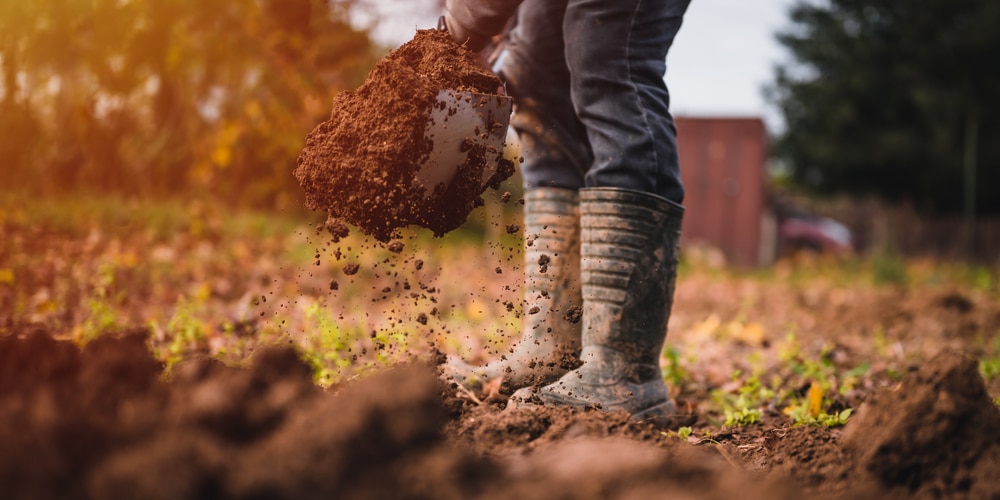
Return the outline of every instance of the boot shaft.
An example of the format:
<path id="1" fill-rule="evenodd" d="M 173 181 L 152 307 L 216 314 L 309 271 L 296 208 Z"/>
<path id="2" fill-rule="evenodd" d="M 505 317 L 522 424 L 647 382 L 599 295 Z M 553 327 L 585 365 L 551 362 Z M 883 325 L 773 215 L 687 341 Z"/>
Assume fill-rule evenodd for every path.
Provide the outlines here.
<path id="1" fill-rule="evenodd" d="M 611 349 L 621 353 L 632 363 L 657 370 L 673 299 L 679 253 L 680 228 L 684 210 L 681 206 L 654 195 L 620 188 L 591 188 L 580 191 L 582 258 L 581 264 L 582 294 L 585 303 L 582 338 L 585 353 L 591 346 Z"/>
<path id="2" fill-rule="evenodd" d="M 556 341 L 561 344 L 580 345 L 580 323 L 566 318 L 570 311 L 582 307 L 580 276 L 580 241 L 579 196 L 576 190 L 553 188 L 535 188 L 525 193 L 525 282 L 524 295 L 526 316 L 525 321 L 525 335 Z"/>

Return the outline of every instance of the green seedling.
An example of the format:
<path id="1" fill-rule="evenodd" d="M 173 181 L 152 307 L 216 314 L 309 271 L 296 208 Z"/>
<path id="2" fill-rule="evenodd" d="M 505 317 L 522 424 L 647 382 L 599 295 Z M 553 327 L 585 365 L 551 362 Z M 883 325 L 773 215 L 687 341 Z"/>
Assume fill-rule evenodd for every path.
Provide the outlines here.
<path id="1" fill-rule="evenodd" d="M 850 408 L 832 414 L 822 411 L 816 415 L 812 415 L 802 407 L 796 407 L 785 413 L 793 420 L 793 426 L 806 425 L 810 425 L 828 427 L 838 427 L 846 424 L 854 409 Z"/>
<path id="2" fill-rule="evenodd" d="M 736 394 L 727 393 L 717 390 L 712 392 L 712 400 L 719 406 L 724 417 L 723 425 L 727 427 L 739 427 L 748 425 L 758 422 L 763 414 L 760 409 L 769 401 L 775 399 L 775 392 L 771 389 L 763 386 L 755 374 L 741 384 Z M 742 373 L 737 369 L 732 378 L 737 381 Z"/>
<path id="3" fill-rule="evenodd" d="M 168 321 L 164 330 L 166 337 L 170 340 L 167 350 L 167 357 L 166 362 L 168 371 L 173 365 L 182 360 L 187 353 L 206 342 L 207 338 L 206 325 L 194 316 L 196 308 L 192 300 L 186 299 L 181 299 L 176 304 L 174 313 Z"/>
<path id="4" fill-rule="evenodd" d="M 732 410 L 726 409 L 724 415 L 725 415 L 724 426 L 729 427 L 743 427 L 758 422 L 762 415 L 762 411 L 746 406 L 741 397 L 737 408 Z"/>
<path id="5" fill-rule="evenodd" d="M 810 386 L 805 399 L 797 401 L 785 409 L 784 413 L 792 419 L 794 425 L 813 425 L 829 427 L 845 425 L 854 409 L 849 409 L 831 414 L 822 409 L 827 406 L 824 396 L 824 390 L 819 382 L 813 382 Z"/>
<path id="6" fill-rule="evenodd" d="M 997 337 L 994 342 L 994 355 L 991 357 L 981 359 L 979 365 L 980 372 L 984 379 L 988 381 L 991 381 L 996 378 L 1000 377 L 1000 337 Z"/>
<path id="7" fill-rule="evenodd" d="M 868 363 L 864 363 L 845 373 L 840 381 L 838 392 L 842 395 L 847 395 L 850 391 L 854 390 L 863 379 L 870 369 L 872 364 Z"/>
<path id="8" fill-rule="evenodd" d="M 123 291 L 113 292 L 115 285 L 116 265 L 106 262 L 99 265 L 94 285 L 94 296 L 87 301 L 88 318 L 83 323 L 77 339 L 80 344 L 85 344 L 95 339 L 100 335 L 106 332 L 120 330 L 125 325 L 120 319 L 123 315 L 120 308 L 125 296 Z"/>
<path id="9" fill-rule="evenodd" d="M 665 362 L 662 371 L 662 376 L 670 388 L 678 389 L 682 387 L 685 381 L 689 379 L 689 374 L 685 368 L 681 365 L 680 352 L 676 346 L 669 344 L 664 349 Z"/>
<path id="10" fill-rule="evenodd" d="M 340 369 L 345 368 L 352 363 L 346 354 L 349 347 L 358 333 L 346 331 L 341 327 L 341 323 L 334 320 L 329 311 L 321 306 L 317 301 L 306 307 L 304 316 L 311 328 L 312 334 L 306 339 L 302 346 L 302 357 L 313 370 L 314 379 L 319 385 L 327 386 L 340 380 Z"/>

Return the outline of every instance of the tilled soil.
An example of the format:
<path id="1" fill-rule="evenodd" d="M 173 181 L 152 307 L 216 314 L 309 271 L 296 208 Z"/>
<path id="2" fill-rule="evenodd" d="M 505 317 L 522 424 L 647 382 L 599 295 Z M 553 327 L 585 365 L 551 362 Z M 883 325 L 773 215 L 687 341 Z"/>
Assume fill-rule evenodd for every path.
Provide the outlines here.
<path id="1" fill-rule="evenodd" d="M 167 374 L 146 349 L 146 333 L 139 330 L 97 338 L 82 349 L 42 331 L 19 331 L 0 339 L 0 489 L 6 498 L 516 498 L 800 498 L 804 495 L 840 497 L 996 498 L 1000 493 L 1000 410 L 991 402 L 973 359 L 947 350 L 905 377 L 898 387 L 873 394 L 842 431 L 816 427 L 760 426 L 685 442 L 662 430 L 628 420 L 626 415 L 543 407 L 504 412 L 501 403 L 476 404 L 439 381 L 432 367 L 416 361 L 325 391 L 313 385 L 310 370 L 290 347 L 260 348 L 244 367 L 229 367 L 208 358 L 187 360 Z"/>

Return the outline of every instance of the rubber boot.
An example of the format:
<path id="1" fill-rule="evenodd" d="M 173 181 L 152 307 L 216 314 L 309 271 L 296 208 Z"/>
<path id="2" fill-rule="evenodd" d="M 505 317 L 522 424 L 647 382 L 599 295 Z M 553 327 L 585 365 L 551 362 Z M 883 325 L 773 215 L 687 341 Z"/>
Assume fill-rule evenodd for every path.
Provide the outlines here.
<path id="1" fill-rule="evenodd" d="M 580 234 L 577 190 L 556 188 L 535 188 L 525 194 L 525 257 L 526 261 L 524 302 L 524 323 L 522 337 L 509 352 L 482 366 L 475 366 L 451 356 L 443 368 L 443 376 L 475 391 L 501 377 L 510 390 L 553 382 L 577 364 L 581 335 L 580 312 L 582 303 L 580 283 Z"/>
<path id="2" fill-rule="evenodd" d="M 659 362 L 672 305 L 678 258 L 678 246 L 683 208 L 663 198 L 642 192 L 616 188 L 589 188 L 580 191 L 582 239 L 582 291 L 584 300 L 581 366 L 561 377 L 558 381 L 534 391 L 528 388 L 515 392 L 509 406 L 515 407 L 536 404 L 554 404 L 578 407 L 594 407 L 604 411 L 624 410 L 637 420 L 651 421 L 668 426 L 675 421 L 675 408 L 662 377 Z"/>

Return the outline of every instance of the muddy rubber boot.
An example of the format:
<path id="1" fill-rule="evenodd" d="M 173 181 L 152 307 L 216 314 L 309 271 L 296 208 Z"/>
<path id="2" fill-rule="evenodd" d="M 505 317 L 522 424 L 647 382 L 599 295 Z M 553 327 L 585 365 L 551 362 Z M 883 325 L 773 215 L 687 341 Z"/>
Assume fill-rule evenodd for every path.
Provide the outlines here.
<path id="1" fill-rule="evenodd" d="M 476 391 L 501 376 L 512 389 L 553 382 L 575 365 L 581 338 L 580 310 L 582 303 L 580 284 L 580 234 L 577 190 L 556 188 L 535 188 L 525 194 L 525 260 L 524 325 L 521 339 L 512 348 L 497 359 L 481 366 L 474 366 L 452 356 L 443 367 L 443 376 Z"/>
<path id="2" fill-rule="evenodd" d="M 594 407 L 604 411 L 625 410 L 636 420 L 652 421 L 666 427 L 675 422 L 676 410 L 662 378 L 659 362 L 673 299 L 678 258 L 678 245 L 683 208 L 663 198 L 638 191 L 615 188 L 591 188 L 580 191 L 582 242 L 582 291 L 584 300 L 581 366 L 563 376 L 557 381 L 534 392 L 529 388 L 518 390 L 511 399 L 510 406 L 516 407 L 537 404 L 555 404 L 579 407 Z"/>

